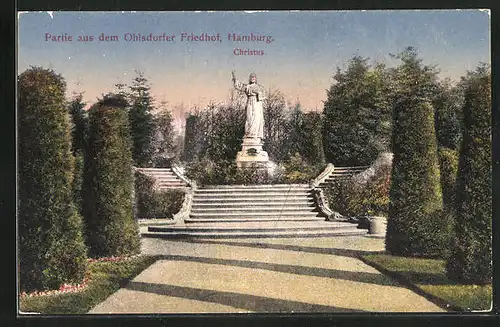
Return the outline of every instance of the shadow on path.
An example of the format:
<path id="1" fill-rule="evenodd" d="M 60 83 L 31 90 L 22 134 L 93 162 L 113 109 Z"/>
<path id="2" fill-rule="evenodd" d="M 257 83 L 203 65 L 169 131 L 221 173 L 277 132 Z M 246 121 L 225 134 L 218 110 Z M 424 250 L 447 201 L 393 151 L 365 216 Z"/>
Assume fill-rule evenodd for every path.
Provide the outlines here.
<path id="1" fill-rule="evenodd" d="M 346 280 L 364 283 L 368 283 L 387 286 L 396 286 L 400 285 L 380 273 L 360 272 L 356 272 L 325 268 L 303 266 L 252 261 L 245 260 L 225 259 L 193 256 L 171 255 L 160 256 L 160 259 L 165 260 L 183 261 L 232 266 L 257 269 L 301 275 L 319 277 L 323 277 Z"/>
<path id="2" fill-rule="evenodd" d="M 364 312 L 364 311 L 317 304 L 313 304 L 296 301 L 277 299 L 240 293 L 210 290 L 195 288 L 161 284 L 131 281 L 126 287 L 127 289 L 181 298 L 221 304 L 245 310 L 257 312 L 272 312 L 276 313 L 289 312 Z"/>
<path id="3" fill-rule="evenodd" d="M 383 251 L 369 251 L 348 249 L 328 248 L 317 247 L 303 246 L 280 244 L 253 242 L 218 241 L 202 240 L 196 239 L 192 239 L 172 240 L 170 241 L 189 243 L 207 244 L 220 245 L 225 245 L 241 247 L 249 247 L 254 248 L 269 249 L 293 251 L 321 254 L 326 254 L 342 256 L 356 258 L 358 258 L 362 255 L 368 254 L 383 253 Z"/>

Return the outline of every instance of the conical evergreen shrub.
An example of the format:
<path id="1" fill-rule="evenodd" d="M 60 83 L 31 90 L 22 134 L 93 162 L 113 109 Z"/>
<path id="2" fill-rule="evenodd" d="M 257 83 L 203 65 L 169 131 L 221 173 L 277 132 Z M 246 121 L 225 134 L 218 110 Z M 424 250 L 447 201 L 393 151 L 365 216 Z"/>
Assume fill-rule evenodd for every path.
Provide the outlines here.
<path id="1" fill-rule="evenodd" d="M 91 108 L 89 114 L 89 135 L 84 177 L 84 216 L 86 224 L 86 239 L 92 257 L 118 256 L 138 253 L 140 249 L 140 242 L 138 225 L 133 215 L 133 191 L 134 183 L 132 165 L 132 145 L 127 110 L 126 112 L 127 102 L 123 97 L 111 94 L 106 96 Z"/>
<path id="2" fill-rule="evenodd" d="M 70 118 L 66 108 L 65 95 L 66 86 L 62 77 L 51 70 L 47 70 L 39 67 L 32 67 L 21 74 L 18 79 L 18 151 L 19 156 L 18 195 L 18 215 L 20 288 L 25 291 L 58 288 L 64 282 L 80 282 L 84 275 L 86 264 L 86 251 L 82 230 L 82 220 L 73 204 L 73 183 L 75 164 L 71 149 L 71 131 Z"/>
<path id="3" fill-rule="evenodd" d="M 477 71 L 469 75 L 465 93 L 464 116 L 464 131 L 459 164 L 457 183 L 455 237 L 452 254 L 448 261 L 447 268 L 447 273 L 449 277 L 460 282 L 482 284 L 491 282 L 492 272 L 492 185 L 491 142 L 491 76 L 485 67 L 479 67 Z"/>

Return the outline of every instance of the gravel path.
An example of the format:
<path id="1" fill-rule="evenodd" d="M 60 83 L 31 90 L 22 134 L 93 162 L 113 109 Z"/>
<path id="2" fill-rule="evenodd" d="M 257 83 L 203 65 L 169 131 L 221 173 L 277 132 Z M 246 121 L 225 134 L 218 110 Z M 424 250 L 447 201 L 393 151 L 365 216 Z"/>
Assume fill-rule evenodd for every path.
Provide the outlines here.
<path id="1" fill-rule="evenodd" d="M 91 310 L 90 313 L 228 313 L 265 312 L 279 313 L 306 312 L 437 312 L 444 311 L 428 300 L 393 281 L 357 258 L 360 253 L 382 251 L 384 247 L 384 238 L 369 236 L 345 236 L 345 237 L 262 239 L 200 239 L 168 240 L 143 238 L 141 251 L 145 254 L 159 254 L 165 256 L 145 270 L 128 284 Z"/>

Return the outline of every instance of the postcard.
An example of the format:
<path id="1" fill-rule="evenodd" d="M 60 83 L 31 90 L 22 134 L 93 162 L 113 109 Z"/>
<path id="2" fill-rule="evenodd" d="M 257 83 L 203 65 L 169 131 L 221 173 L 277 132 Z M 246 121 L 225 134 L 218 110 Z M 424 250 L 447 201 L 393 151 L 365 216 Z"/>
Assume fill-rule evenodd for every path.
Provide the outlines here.
<path id="1" fill-rule="evenodd" d="M 492 309 L 491 202 L 491 56 L 489 10 L 457 10 L 86 12 L 18 12 L 17 93 L 18 202 L 17 206 L 19 315 L 216 314 L 276 313 L 281 314 L 337 313 L 486 312 Z"/>

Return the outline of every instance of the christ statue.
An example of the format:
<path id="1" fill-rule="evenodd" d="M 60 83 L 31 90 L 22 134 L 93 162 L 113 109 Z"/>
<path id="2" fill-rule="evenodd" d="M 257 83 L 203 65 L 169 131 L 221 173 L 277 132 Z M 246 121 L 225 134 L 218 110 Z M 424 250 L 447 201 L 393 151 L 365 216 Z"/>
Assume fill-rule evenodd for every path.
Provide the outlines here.
<path id="1" fill-rule="evenodd" d="M 249 84 L 244 84 L 236 79 L 234 70 L 232 72 L 232 78 L 235 88 L 245 93 L 247 97 L 246 108 L 245 138 L 259 139 L 258 140 L 260 144 L 263 137 L 264 121 L 263 109 L 264 91 L 261 85 L 257 84 L 257 78 L 255 73 L 251 73 L 249 77 Z"/>

